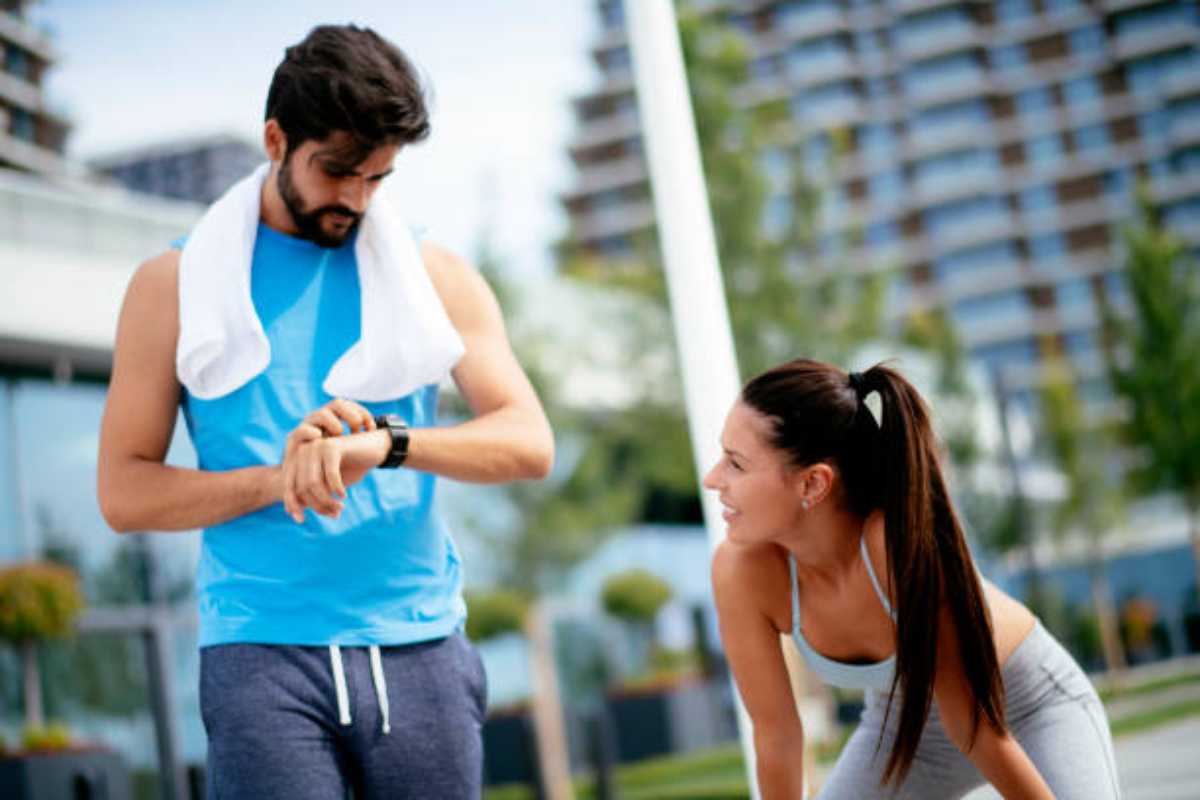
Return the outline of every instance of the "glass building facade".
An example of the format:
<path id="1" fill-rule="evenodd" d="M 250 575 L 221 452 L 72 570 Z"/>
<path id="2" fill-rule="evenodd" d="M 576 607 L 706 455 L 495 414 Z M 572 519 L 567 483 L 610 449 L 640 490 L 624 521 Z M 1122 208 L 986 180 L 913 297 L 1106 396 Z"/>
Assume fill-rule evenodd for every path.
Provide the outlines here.
<path id="1" fill-rule="evenodd" d="M 1035 391 L 1043 343 L 1056 340 L 1073 358 L 1081 335 L 1094 338 L 1099 321 L 1094 297 L 1112 284 L 1120 267 L 1112 240 L 1113 227 L 1131 215 L 1135 188 L 1143 182 L 1167 221 L 1193 249 L 1200 247 L 1200 22 L 1195 2 L 1012 0 L 988 3 L 911 0 L 734 0 L 698 4 L 740 30 L 750 53 L 751 73 L 743 102 L 750 104 L 791 97 L 791 130 L 782 133 L 780 148 L 799 141 L 805 164 L 835 164 L 819 173 L 825 191 L 838 198 L 838 211 L 820 218 L 826 237 L 859 228 L 865 236 L 852 261 L 899 269 L 901 286 L 888 313 L 897 322 L 919 307 L 939 307 L 949 312 L 974 357 L 1005 375 L 1014 394 Z M 600 0 L 596 5 L 604 24 L 591 50 L 603 79 L 598 88 L 575 99 L 577 130 L 568 150 L 577 168 L 575 183 L 561 198 L 571 221 L 570 238 L 585 250 L 616 259 L 636 251 L 619 243 L 654 229 L 647 172 L 643 161 L 628 56 L 609 68 L 607 53 L 629 50 L 619 0 Z M 773 236 L 785 228 L 792 210 L 786 201 L 788 159 L 780 155 L 762 162 L 780 196 L 768 203 L 763 230 Z M 1101 377 L 1103 365 L 1089 348 L 1089 357 L 1075 361 L 1082 385 Z M 828 159 L 831 132 L 849 144 L 839 159 Z"/>

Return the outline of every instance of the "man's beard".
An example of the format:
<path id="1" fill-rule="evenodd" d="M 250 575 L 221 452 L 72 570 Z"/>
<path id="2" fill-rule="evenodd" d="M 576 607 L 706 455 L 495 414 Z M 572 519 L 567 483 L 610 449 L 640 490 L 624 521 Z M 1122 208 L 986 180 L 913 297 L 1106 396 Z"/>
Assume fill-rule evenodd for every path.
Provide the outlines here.
<path id="1" fill-rule="evenodd" d="M 299 237 L 313 242 L 321 247 L 336 248 L 344 244 L 357 228 L 363 216 L 344 206 L 323 206 L 309 211 L 305 210 L 303 200 L 292 182 L 289 160 L 285 159 L 278 172 L 277 188 L 297 230 Z M 341 234 L 328 234 L 321 225 L 322 219 L 330 214 L 348 218 L 352 221 Z"/>

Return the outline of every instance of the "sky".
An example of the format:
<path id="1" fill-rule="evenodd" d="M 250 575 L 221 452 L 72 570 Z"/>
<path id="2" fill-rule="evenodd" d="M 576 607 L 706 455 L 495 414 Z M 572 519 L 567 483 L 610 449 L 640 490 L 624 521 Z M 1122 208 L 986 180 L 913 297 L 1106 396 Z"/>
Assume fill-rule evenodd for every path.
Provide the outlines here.
<path id="1" fill-rule="evenodd" d="M 566 219 L 555 197 L 570 185 L 571 169 L 565 146 L 574 129 L 570 100 L 600 80 L 587 50 L 599 27 L 593 2 L 582 0 L 346 0 L 337 3 L 294 0 L 287 3 L 253 3 L 212 0 L 40 0 L 28 12 L 35 22 L 47 29 L 61 57 L 45 82 L 48 104 L 74 122 L 67 153 L 82 160 L 150 144 L 215 133 L 233 133 L 259 143 L 266 90 L 285 47 L 298 41 L 316 24 L 352 22 L 371 27 L 401 47 L 426 75 L 432 88 L 432 135 L 426 142 L 403 150 L 385 187 L 417 227 L 471 259 L 485 230 L 513 275 L 545 275 L 551 268 L 550 244 L 565 231 Z"/>

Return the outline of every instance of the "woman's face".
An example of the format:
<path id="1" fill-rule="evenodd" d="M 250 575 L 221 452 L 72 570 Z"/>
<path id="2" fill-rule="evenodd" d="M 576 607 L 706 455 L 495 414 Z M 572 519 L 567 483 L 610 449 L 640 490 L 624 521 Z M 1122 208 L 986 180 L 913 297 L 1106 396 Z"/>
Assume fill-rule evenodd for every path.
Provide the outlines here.
<path id="1" fill-rule="evenodd" d="M 728 539 L 746 544 L 778 540 L 785 533 L 795 529 L 800 515 L 800 494 L 797 488 L 797 470 L 790 467 L 784 454 L 770 445 L 771 423 L 769 419 L 739 400 L 727 415 L 721 438 L 723 456 L 705 477 L 703 484 L 705 488 L 719 492 Z"/>

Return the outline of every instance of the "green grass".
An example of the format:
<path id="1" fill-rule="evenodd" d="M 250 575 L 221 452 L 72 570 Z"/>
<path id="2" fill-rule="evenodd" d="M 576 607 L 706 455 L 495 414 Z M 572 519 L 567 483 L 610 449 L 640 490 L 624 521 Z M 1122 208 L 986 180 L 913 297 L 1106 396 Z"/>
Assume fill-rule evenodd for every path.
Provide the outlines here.
<path id="1" fill-rule="evenodd" d="M 1101 700 L 1107 703 L 1113 700 L 1157 692 L 1177 686 L 1200 682 L 1200 672 L 1171 676 L 1146 682 L 1132 686 L 1117 688 L 1107 688 L 1098 692 Z"/>
<path id="2" fill-rule="evenodd" d="M 1124 735 L 1147 730 L 1181 719 L 1195 715 L 1200 714 L 1200 699 L 1195 699 L 1155 709 L 1129 715 L 1113 721 L 1111 725 L 1111 729 L 1114 736 Z"/>
<path id="3" fill-rule="evenodd" d="M 685 755 L 660 757 L 618 767 L 614 779 L 617 795 L 625 800 L 741 800 L 749 796 L 740 745 L 731 744 L 722 747 Z M 1122 717 L 1111 722 L 1113 736 L 1126 735 L 1147 730 L 1185 718 L 1200 714 L 1200 698 Z M 1128 688 L 1115 695 L 1108 693 L 1108 698 L 1147 694 L 1200 680 L 1200 675 L 1194 674 L 1165 678 Z M 510 785 L 485 789 L 484 800 L 533 800 L 534 794 L 530 787 L 523 785 Z M 818 744 L 815 755 L 818 761 L 828 763 L 836 759 L 852 729 L 849 725 L 841 736 L 830 742 Z M 581 800 L 594 798 L 594 787 L 590 776 L 575 781 L 576 795 Z"/>

